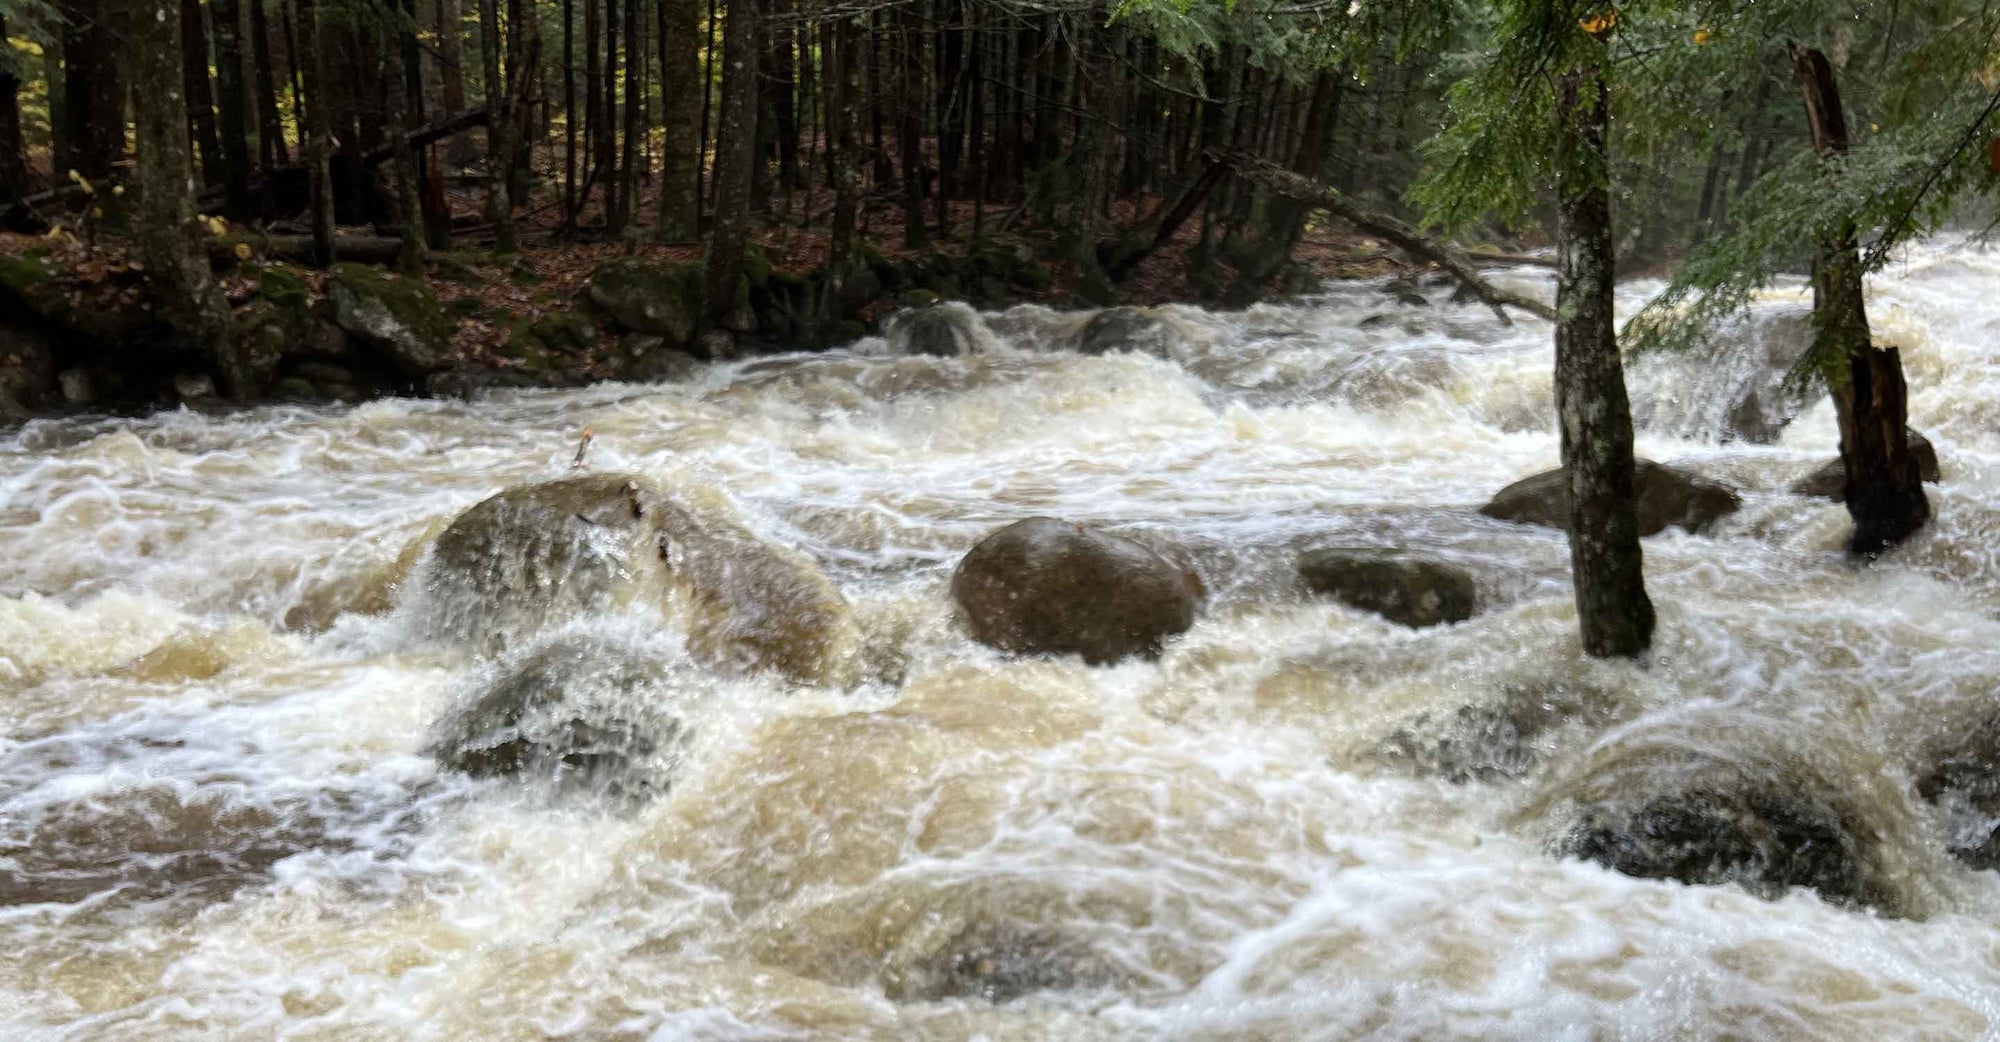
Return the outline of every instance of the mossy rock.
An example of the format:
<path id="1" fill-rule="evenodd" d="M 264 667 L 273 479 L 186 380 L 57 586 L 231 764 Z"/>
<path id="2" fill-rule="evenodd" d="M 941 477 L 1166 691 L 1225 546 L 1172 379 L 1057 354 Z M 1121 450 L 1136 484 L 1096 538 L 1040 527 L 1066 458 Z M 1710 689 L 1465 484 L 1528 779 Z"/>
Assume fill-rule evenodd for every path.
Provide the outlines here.
<path id="1" fill-rule="evenodd" d="M 310 305 L 310 288 L 304 277 L 289 268 L 276 265 L 257 265 L 254 270 L 257 286 L 257 295 L 265 300 L 282 307 L 303 309 Z"/>
<path id="2" fill-rule="evenodd" d="M 667 267 L 635 258 L 618 258 L 599 266 L 592 274 L 585 292 L 590 302 L 618 326 L 630 332 L 660 336 L 676 344 L 685 344 L 692 338 L 696 315 L 695 297 L 698 290 L 699 268 L 691 266 Z"/>
<path id="3" fill-rule="evenodd" d="M 25 295 L 38 285 L 49 279 L 53 273 L 43 260 L 44 250 L 32 250 L 18 257 L 0 257 L 0 285 L 18 294 Z"/>
<path id="4" fill-rule="evenodd" d="M 424 281 L 357 264 L 336 264 L 329 274 L 329 292 L 335 323 L 356 340 L 374 349 L 406 376 L 418 377 L 443 367 L 449 360 L 454 323 L 447 317 L 434 293 Z"/>
<path id="5" fill-rule="evenodd" d="M 485 278 L 468 258 L 452 253 L 432 253 L 429 258 L 431 272 L 438 278 L 468 286 L 479 286 L 484 284 Z"/>

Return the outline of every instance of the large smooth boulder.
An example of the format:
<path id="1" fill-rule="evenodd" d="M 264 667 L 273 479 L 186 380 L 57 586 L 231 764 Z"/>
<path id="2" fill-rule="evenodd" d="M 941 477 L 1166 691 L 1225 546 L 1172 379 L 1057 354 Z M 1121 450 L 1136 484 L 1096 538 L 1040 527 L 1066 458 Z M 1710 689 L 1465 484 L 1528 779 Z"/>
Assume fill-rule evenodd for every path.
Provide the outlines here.
<path id="1" fill-rule="evenodd" d="M 1203 587 L 1190 570 L 1135 541 L 1044 516 L 1013 523 L 986 537 L 965 556 L 954 573 L 950 590 L 974 639 L 1005 651 L 1080 655 L 1091 664 L 1113 663 L 1129 656 L 1156 657 L 1165 639 L 1192 626 Z"/>
<path id="2" fill-rule="evenodd" d="M 1710 772 L 1667 790 L 1587 804 L 1559 845 L 1559 854 L 1591 861 L 1626 875 L 1704 885 L 1737 884 L 1756 896 L 1773 899 L 1793 887 L 1810 888 L 1832 903 L 1863 907 L 1892 906 L 1891 890 L 1874 866 L 1871 831 L 1836 800 L 1807 786 L 1728 772 Z"/>
<path id="3" fill-rule="evenodd" d="M 1674 525 L 1698 534 L 1741 507 L 1741 499 L 1733 489 L 1683 470 L 1640 458 L 1636 461 L 1637 515 L 1641 536 L 1650 536 Z M 1500 520 L 1567 529 L 1570 504 L 1567 472 L 1558 468 L 1525 478 L 1501 490 L 1479 512 Z"/>
<path id="4" fill-rule="evenodd" d="M 548 644 L 513 664 L 446 714 L 434 728 L 428 751 L 445 768 L 478 777 L 527 777 L 594 788 L 620 795 L 641 796 L 663 793 L 670 785 L 686 737 L 664 688 L 668 676 L 666 663 L 618 643 L 572 637 Z"/>
<path id="5" fill-rule="evenodd" d="M 454 325 L 426 282 L 359 264 L 336 264 L 328 275 L 327 290 L 335 323 L 350 336 L 375 350 L 405 376 L 418 378 L 444 367 L 449 362 Z"/>
<path id="6" fill-rule="evenodd" d="M 1837 457 L 1817 468 L 1790 487 L 1790 492 L 1795 495 L 1841 501 L 1845 494 L 1846 473 L 1844 461 Z M 1936 483 L 1941 480 L 1940 464 L 1935 448 L 1925 436 L 1913 430 L 1906 430 L 1910 448 L 1917 459 L 1922 482 Z"/>
<path id="7" fill-rule="evenodd" d="M 975 341 L 973 324 L 979 320 L 966 304 L 942 303 L 898 311 L 889 318 L 885 332 L 890 347 L 896 354 L 954 357 L 973 353 Z"/>
<path id="8" fill-rule="evenodd" d="M 675 347 L 690 343 L 695 326 L 692 297 L 695 280 L 689 269 L 660 266 L 635 258 L 618 258 L 599 266 L 590 277 L 586 292 L 590 302 L 628 332 L 658 336 Z"/>
<path id="9" fill-rule="evenodd" d="M 1331 548 L 1311 551 L 1301 556 L 1297 569 L 1304 584 L 1312 592 L 1329 596 L 1349 606 L 1371 612 L 1410 627 L 1425 627 L 1469 619 L 1476 608 L 1476 587 L 1470 575 L 1461 568 L 1427 557 L 1389 550 Z"/>
<path id="10" fill-rule="evenodd" d="M 714 667 L 751 670 L 771 669 L 805 682 L 840 682 L 853 667 L 856 628 L 849 605 L 831 581 L 802 554 L 767 543 L 745 529 L 725 500 L 711 490 L 685 483 L 667 487 L 627 474 L 589 475 L 508 489 L 466 510 L 439 536 L 425 565 L 420 623 L 432 636 L 466 640 L 494 650 L 542 628 L 583 615 L 618 610 L 654 611 L 682 622 L 692 654 Z"/>

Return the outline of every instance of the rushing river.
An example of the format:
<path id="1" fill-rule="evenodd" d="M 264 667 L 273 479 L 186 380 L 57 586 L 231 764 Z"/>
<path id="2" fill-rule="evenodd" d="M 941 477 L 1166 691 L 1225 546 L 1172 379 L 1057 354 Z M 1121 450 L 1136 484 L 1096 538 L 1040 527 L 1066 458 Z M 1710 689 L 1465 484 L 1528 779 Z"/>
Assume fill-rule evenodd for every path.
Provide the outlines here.
<path id="1" fill-rule="evenodd" d="M 893 357 L 884 345 L 715 366 L 687 384 L 512 393 L 486 399 L 42 421 L 0 438 L 0 1036 L 73 1040 L 1490 1039 L 2000 1039 L 2000 878 L 1945 856 L 1968 823 L 1918 799 L 1912 781 L 1928 742 L 1976 725 L 2000 695 L 2000 252 L 1939 244 L 1911 252 L 1870 287 L 1877 339 L 1905 347 L 1913 423 L 1940 451 L 1935 525 L 1872 569 L 1844 560 L 1845 511 L 1786 487 L 1836 452 L 1831 407 L 1818 396 L 1768 445 L 1724 436 L 1787 412 L 1776 372 L 1803 330 L 1804 292 L 1779 287 L 1701 356 L 1640 360 L 1631 374 L 1641 453 L 1737 486 L 1745 506 L 1703 536 L 1670 529 L 1644 545 L 1660 633 L 1646 665 L 1580 662 L 1561 534 L 1479 516 L 1492 491 L 1554 463 L 1548 326 L 1451 303 L 1441 286 L 1416 308 L 1367 283 L 1234 315 L 1171 307 L 1154 351 L 1087 357 L 1064 349 L 1083 319 L 1027 307 L 988 316 L 970 358 Z M 811 556 L 855 606 L 865 659 L 858 683 L 817 688 L 689 661 L 677 625 L 640 610 L 567 618 L 493 656 L 420 637 L 432 611 L 413 580 L 429 541 L 459 511 L 504 487 L 567 474 L 586 427 L 589 469 L 639 473 L 719 493 L 755 534 Z M 1768 901 L 1739 888 L 1641 880 L 1552 854 L 1576 793 L 1658 785 L 1689 761 L 1743 766 L 1856 807 L 1895 910 L 1855 910 L 1799 889 Z M 1210 591 L 1203 617 L 1155 663 L 1016 659 L 973 644 L 954 624 L 946 581 L 965 549 L 1001 523 L 1036 514 L 1088 522 L 1186 548 Z M 434 724 L 482 684 L 552 639 L 634 647 L 668 665 L 651 690 L 685 727 L 666 794 L 640 798 L 443 772 L 425 751 Z M 1469 623 L 1415 631 L 1302 594 L 1291 567 L 1301 550 L 1327 545 L 1408 546 L 1469 568 L 1482 605 Z M 1525 740 L 1502 770 L 1453 774 L 1389 752 L 1464 708 L 1517 699 L 1588 706 Z M 1523 269 L 1499 277 L 1546 293 L 1546 276 Z M 1628 309 L 1658 285 L 1623 287 Z"/>

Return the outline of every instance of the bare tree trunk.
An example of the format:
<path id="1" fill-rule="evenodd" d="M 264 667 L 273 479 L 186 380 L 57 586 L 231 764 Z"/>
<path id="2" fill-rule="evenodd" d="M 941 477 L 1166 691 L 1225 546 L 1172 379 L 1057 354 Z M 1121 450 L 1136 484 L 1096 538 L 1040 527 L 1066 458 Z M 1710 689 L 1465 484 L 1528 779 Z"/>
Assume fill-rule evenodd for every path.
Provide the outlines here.
<path id="1" fill-rule="evenodd" d="M 398 0 L 393 0 L 385 6 L 385 25 L 391 28 L 391 37 L 384 49 L 386 90 L 384 95 L 398 140 L 393 150 L 397 192 L 403 223 L 402 246 L 398 256 L 398 268 L 406 274 L 422 274 L 427 242 L 421 196 L 421 160 L 418 147 L 406 143 L 419 125 L 410 100 L 409 77 L 417 71 L 406 66 L 414 59 L 416 48 L 413 24 L 407 25 L 398 17 L 402 12 Z"/>
<path id="2" fill-rule="evenodd" d="M 462 33 L 462 13 L 458 0 L 437 0 L 437 63 L 439 70 L 443 117 L 455 115 L 466 110 L 466 99 Z M 451 139 L 446 151 L 446 161 L 454 167 L 463 167 L 476 159 L 477 151 L 470 134 L 458 134 Z"/>
<path id="3" fill-rule="evenodd" d="M 200 345 L 216 362 L 225 392 L 242 400 L 256 394 L 253 374 L 237 361 L 230 308 L 211 272 L 195 221 L 188 121 L 184 100 L 179 7 L 177 0 L 131 0 L 131 45 L 123 52 L 134 84 L 134 114 L 137 131 L 138 239 L 149 277 L 160 286 L 159 299 L 175 332 Z"/>
<path id="4" fill-rule="evenodd" d="M 833 60 L 827 79 L 829 95 L 826 111 L 831 122 L 829 160 L 833 173 L 835 197 L 826 266 L 833 279 L 834 297 L 845 307 L 846 278 L 850 272 L 860 189 L 860 155 L 859 112 L 863 98 L 861 65 L 864 58 L 857 18 L 850 16 L 833 21 L 831 37 Z"/>
<path id="5" fill-rule="evenodd" d="M 700 18 L 700 0 L 662 0 L 666 25 L 662 34 L 660 79 L 663 104 L 664 135 L 656 234 L 659 239 L 670 242 L 687 242 L 699 237 L 699 201 L 703 137 L 701 66 L 697 47 Z"/>
<path id="6" fill-rule="evenodd" d="M 277 101 L 276 82 L 270 45 L 268 21 L 264 9 L 264 0 L 247 0 L 253 37 L 253 52 L 257 109 L 261 128 L 260 139 L 262 162 L 267 170 L 290 164 L 290 155 L 285 141 Z"/>
<path id="7" fill-rule="evenodd" d="M 327 65 L 320 43 L 323 36 L 319 29 L 317 8 L 314 0 L 298 0 L 298 27 L 303 57 L 301 65 L 307 116 L 302 145 L 310 176 L 310 220 L 314 251 L 313 262 L 323 268 L 331 265 L 335 259 L 334 204 L 329 165 L 329 155 L 332 132 L 327 98 L 321 89 L 327 78 Z"/>
<path id="8" fill-rule="evenodd" d="M 1872 557 L 1893 548 L 1923 527 L 1931 514 L 1918 463 L 1907 442 L 1907 392 L 1898 349 L 1873 346 L 1865 308 L 1862 266 L 1852 225 L 1823 236 L 1813 247 L 1814 341 L 1811 351 L 1827 375 L 1837 415 L 1846 480 L 1843 498 L 1856 526 L 1848 547 L 1851 553 Z M 1796 77 L 1803 91 L 1815 151 L 1824 159 L 1841 156 L 1848 150 L 1847 123 L 1832 67 L 1820 50 L 1792 46 Z"/>
<path id="9" fill-rule="evenodd" d="M 625 0 L 624 20 L 627 51 L 624 72 L 624 92 L 625 100 L 623 149 L 620 166 L 619 218 L 614 232 L 621 232 L 631 221 L 636 210 L 641 177 L 640 142 L 645 132 L 643 75 L 644 55 L 644 11 L 640 0 Z"/>
<path id="10" fill-rule="evenodd" d="M 1558 270 L 1555 393 L 1561 433 L 1561 453 L 1570 492 L 1569 535 L 1574 589 L 1585 653 L 1593 657 L 1632 657 L 1648 650 L 1655 624 L 1654 609 L 1644 587 L 1642 554 L 1637 520 L 1633 434 L 1613 311 L 1614 247 L 1610 210 L 1610 179 L 1606 140 L 1608 92 L 1601 63 L 1565 71 L 1558 82 Z"/>
<path id="11" fill-rule="evenodd" d="M 199 0 L 181 0 L 181 23 L 183 62 L 183 92 L 191 120 L 195 143 L 199 146 L 203 179 L 209 183 L 220 183 L 224 176 L 209 71 L 208 37 Z"/>
<path id="12" fill-rule="evenodd" d="M 922 150 L 924 66 L 918 17 L 910 6 L 904 6 L 899 13 L 900 32 L 896 35 L 902 58 L 898 97 L 904 224 L 904 246 L 914 249 L 927 246 L 928 236 L 924 221 L 925 167 Z"/>
<path id="13" fill-rule="evenodd" d="M 62 42 L 64 74 L 62 112 L 67 153 L 61 163 L 94 181 L 108 176 L 125 148 L 125 80 L 119 59 L 129 12 L 124 0 L 74 0 L 61 6 L 66 20 Z"/>
<path id="14" fill-rule="evenodd" d="M 246 219 L 251 209 L 249 185 L 251 166 L 248 138 L 249 116 L 249 95 L 243 74 L 245 43 L 238 26 L 239 0 L 214 0 L 212 11 L 217 77 L 217 96 L 220 113 L 219 127 L 224 169 L 225 209 L 232 218 Z"/>
<path id="15" fill-rule="evenodd" d="M 706 319 L 734 332 L 753 332 L 756 318 L 738 305 L 738 295 L 748 241 L 756 151 L 758 67 L 762 31 L 758 0 L 730 0 L 724 33 L 723 64 L 715 176 L 715 213 L 705 271 Z"/>
<path id="16" fill-rule="evenodd" d="M 0 206 L 8 205 L 28 194 L 28 182 L 25 147 L 22 136 L 19 101 L 21 81 L 10 62 L 0 62 Z M 0 18 L 0 44 L 8 38 L 4 19 Z"/>
<path id="17" fill-rule="evenodd" d="M 511 202 L 508 191 L 509 169 L 513 157 L 512 114 L 509 105 L 509 88 L 502 80 L 501 65 L 502 43 L 499 17 L 498 0 L 480 0 L 480 27 L 485 99 L 490 116 L 487 128 L 486 178 L 488 187 L 487 216 L 495 231 L 495 250 L 506 254 L 515 250 Z"/>

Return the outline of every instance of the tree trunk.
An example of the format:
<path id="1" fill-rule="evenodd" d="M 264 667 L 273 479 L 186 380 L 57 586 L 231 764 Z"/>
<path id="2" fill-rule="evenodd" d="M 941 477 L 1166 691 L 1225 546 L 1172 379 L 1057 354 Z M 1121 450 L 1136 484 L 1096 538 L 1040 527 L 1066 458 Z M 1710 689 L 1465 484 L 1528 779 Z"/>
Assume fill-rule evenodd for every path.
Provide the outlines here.
<path id="1" fill-rule="evenodd" d="M 605 12 L 603 27 L 605 44 L 602 80 L 598 86 L 602 94 L 601 111 L 605 116 L 600 126 L 599 149 L 599 169 L 603 171 L 607 231 L 615 237 L 622 232 L 626 201 L 622 198 L 618 148 L 619 115 L 617 92 L 619 64 L 620 11 L 617 0 L 604 0 Z"/>
<path id="2" fill-rule="evenodd" d="M 329 164 L 331 121 L 327 98 L 321 89 L 327 78 L 327 63 L 320 43 L 323 38 L 318 22 L 317 6 L 313 0 L 298 0 L 298 28 L 303 59 L 300 64 L 306 100 L 306 125 L 302 133 L 302 148 L 309 171 L 310 187 L 310 221 L 314 250 L 313 262 L 324 269 L 335 260 L 334 234 L 334 203 Z"/>
<path id="3" fill-rule="evenodd" d="M 508 175 L 513 152 L 511 113 L 508 106 L 508 91 L 501 74 L 501 37 L 498 0 L 480 0 L 480 28 L 485 101 L 488 109 L 486 170 L 488 222 L 495 228 L 495 250 L 502 253 L 514 252 L 515 247 L 511 203 L 508 190 Z"/>
<path id="4" fill-rule="evenodd" d="M 1898 349 L 1873 346 L 1865 308 L 1862 265 L 1852 224 L 1826 234 L 1814 244 L 1813 280 L 1814 299 L 1812 356 L 1826 374 L 1836 410 L 1846 477 L 1844 500 L 1856 526 L 1848 547 L 1851 553 L 1872 557 L 1897 546 L 1930 520 L 1930 505 L 1922 487 L 1919 465 L 1909 446 L 1907 432 L 1907 392 Z M 1815 152 L 1824 160 L 1836 160 L 1848 150 L 1847 123 L 1832 67 L 1820 50 L 1792 46 L 1796 77 L 1803 92 Z"/>
<path id="5" fill-rule="evenodd" d="M 21 128 L 19 101 L 20 80 L 12 62 L 0 61 L 0 205 L 8 205 L 28 194 L 28 182 L 25 151 Z M 5 19 L 0 19 L 0 46 L 8 39 Z"/>
<path id="6" fill-rule="evenodd" d="M 261 129 L 260 133 L 261 157 L 266 170 L 290 164 L 291 160 L 285 141 L 277 101 L 276 82 L 269 38 L 269 27 L 264 8 L 264 0 L 247 0 L 253 37 L 253 51 L 257 110 Z"/>
<path id="7" fill-rule="evenodd" d="M 625 0 L 624 21 L 627 50 L 624 72 L 624 138 L 620 167 L 619 218 L 614 232 L 621 232 L 631 222 L 636 206 L 641 177 L 639 145 L 645 131 L 645 110 L 643 80 L 644 57 L 644 11 L 640 0 Z"/>
<path id="8" fill-rule="evenodd" d="M 707 45 L 704 52 L 700 130 L 697 149 L 697 156 L 706 155 L 710 136 L 715 66 L 718 54 L 717 33 L 719 24 L 717 14 L 717 0 L 707 0 Z M 696 183 L 696 214 L 698 225 L 704 202 L 704 180 L 698 172 Z M 709 169 L 714 170 L 711 161 Z"/>
<path id="9" fill-rule="evenodd" d="M 245 0 L 213 0 L 212 13 L 217 75 L 217 96 L 220 113 L 219 127 L 224 170 L 225 210 L 234 219 L 246 219 L 251 211 L 250 184 L 251 164 L 248 140 L 248 94 L 243 76 L 245 43 L 238 26 L 238 3 Z"/>
<path id="10" fill-rule="evenodd" d="M 462 35 L 462 15 L 458 0 L 437 0 L 437 60 L 440 76 L 442 116 L 450 116 L 466 110 L 466 99 Z M 464 167 L 476 158 L 476 148 L 469 134 L 460 134 L 451 139 L 445 154 L 446 161 L 454 167 Z"/>
<path id="11" fill-rule="evenodd" d="M 657 237 L 668 242 L 690 242 L 699 236 L 699 199 L 703 145 L 701 64 L 697 46 L 701 13 L 699 0 L 662 0 L 667 24 L 663 33 L 660 77 L 664 123 Z"/>
<path id="12" fill-rule="evenodd" d="M 911 6 L 905 6 L 899 13 L 900 29 L 896 42 L 902 48 L 898 99 L 905 247 L 915 249 L 925 247 L 928 241 L 923 212 L 925 178 L 922 143 L 924 100 L 924 66 L 918 17 Z"/>
<path id="13" fill-rule="evenodd" d="M 1558 82 L 1557 237 L 1559 258 L 1554 383 L 1561 435 L 1561 454 L 1570 492 L 1569 533 L 1574 590 L 1585 653 L 1593 657 L 1637 656 L 1648 649 L 1656 621 L 1645 587 L 1637 517 L 1633 433 L 1613 313 L 1614 246 L 1610 212 L 1610 179 L 1606 140 L 1608 92 L 1601 63 L 1565 71 Z"/>
<path id="14" fill-rule="evenodd" d="M 753 332 L 755 319 L 736 304 L 748 240 L 756 150 L 759 53 L 761 49 L 761 19 L 756 0 L 730 0 L 724 32 L 723 63 L 715 169 L 715 213 L 705 271 L 706 318 L 733 332 Z"/>
<path id="15" fill-rule="evenodd" d="M 416 54 L 413 22 L 407 25 L 398 16 L 403 13 L 398 2 L 384 4 L 385 24 L 393 29 L 384 49 L 386 90 L 384 95 L 398 140 L 393 150 L 397 193 L 403 223 L 402 246 L 398 256 L 398 268 L 405 274 L 418 275 L 422 273 L 427 241 L 424 225 L 419 149 L 407 143 L 417 128 L 417 120 L 411 102 L 408 78 L 415 70 L 406 67 Z"/>
<path id="16" fill-rule="evenodd" d="M 199 148 L 204 182 L 219 183 L 223 180 L 223 167 L 209 72 L 208 38 L 199 0 L 181 0 L 181 25 L 183 60 L 183 93 L 190 116 L 195 142 Z"/>
<path id="17" fill-rule="evenodd" d="M 61 37 L 64 67 L 62 113 L 66 153 L 60 163 L 94 181 L 108 177 L 124 149 L 124 79 L 121 66 L 123 28 L 129 13 L 123 0 L 76 0 L 61 7 L 67 20 Z"/>
<path id="18" fill-rule="evenodd" d="M 131 45 L 123 51 L 134 86 L 134 119 L 137 130 L 138 240 L 149 278 L 159 286 L 158 298 L 176 334 L 201 346 L 217 365 L 224 391 L 240 401 L 256 394 L 254 376 L 236 360 L 230 307 L 211 273 L 195 220 L 188 118 L 184 101 L 180 22 L 177 0 L 131 0 Z"/>
<path id="19" fill-rule="evenodd" d="M 844 292 L 853 254 L 853 244 L 860 193 L 860 140 L 858 116 L 863 94 L 861 64 L 864 58 L 858 20 L 850 15 L 832 23 L 833 62 L 827 80 L 829 95 L 826 111 L 832 127 L 828 161 L 833 171 L 835 198 L 830 230 L 827 268 L 833 278 L 834 296 L 845 306 Z"/>

